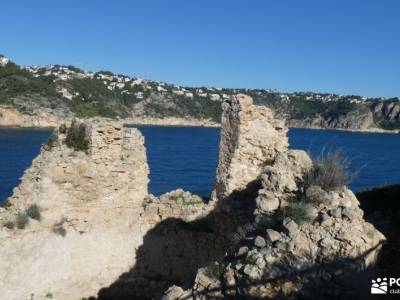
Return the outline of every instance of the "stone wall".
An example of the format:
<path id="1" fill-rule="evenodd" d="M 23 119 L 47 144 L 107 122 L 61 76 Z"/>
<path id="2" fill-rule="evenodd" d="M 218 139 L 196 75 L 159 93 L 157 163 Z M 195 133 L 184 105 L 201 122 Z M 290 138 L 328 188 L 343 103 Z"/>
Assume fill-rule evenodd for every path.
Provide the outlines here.
<path id="1" fill-rule="evenodd" d="M 285 151 L 288 146 L 288 140 L 286 136 L 287 130 L 283 120 L 279 120 L 275 119 L 270 109 L 261 106 L 257 107 L 252 105 L 252 99 L 248 96 L 241 94 L 235 96 L 229 101 L 223 103 L 223 109 L 221 125 L 221 137 L 219 153 L 219 161 L 217 169 L 216 182 L 213 198 L 220 200 L 226 197 L 235 191 L 238 192 L 245 189 L 248 184 L 255 180 L 260 173 L 263 167 L 269 164 L 279 152 Z"/>
<path id="2" fill-rule="evenodd" d="M 319 186 L 306 184 L 304 179 L 313 167 L 313 162 L 304 151 L 287 149 L 287 130 L 282 121 L 275 120 L 270 111 L 262 107 L 253 106 L 251 98 L 239 94 L 230 102 L 224 103 L 219 161 L 214 195 L 216 222 L 214 227 L 222 236 L 226 224 L 230 224 L 239 212 L 243 213 L 250 210 L 246 218 L 238 219 L 240 227 L 231 226 L 235 232 L 224 231 L 235 238 L 227 248 L 225 257 L 203 266 L 198 270 L 191 289 L 185 290 L 178 286 L 171 286 L 164 294 L 164 300 L 243 299 L 333 299 L 358 296 L 356 288 L 363 272 L 374 266 L 385 237 L 370 224 L 363 219 L 363 212 L 359 207 L 359 202 L 351 191 L 344 186 L 336 186 L 328 191 Z M 218 213 L 218 208 L 222 205 L 227 208 Z"/>
<path id="3" fill-rule="evenodd" d="M 94 122 L 86 126 L 86 131 L 89 147 L 86 153 L 68 148 L 64 142 L 66 137 L 65 133 L 59 133 L 52 146 L 42 151 L 22 177 L 22 181 L 9 199 L 10 207 L 0 213 L 1 223 L 13 222 L 31 206 L 35 205 L 39 206 L 41 217 L 40 221 L 30 218 L 24 229 L 15 229 L 0 228 L 0 293 L 2 299 L 47 299 L 46 295 L 55 299 L 78 299 L 95 295 L 101 287 L 111 284 L 122 273 L 134 265 L 136 249 L 141 245 L 144 235 L 149 228 L 148 223 L 139 219 L 143 211 L 143 200 L 147 194 L 148 171 L 143 137 L 137 129 L 123 128 L 121 124 Z"/>

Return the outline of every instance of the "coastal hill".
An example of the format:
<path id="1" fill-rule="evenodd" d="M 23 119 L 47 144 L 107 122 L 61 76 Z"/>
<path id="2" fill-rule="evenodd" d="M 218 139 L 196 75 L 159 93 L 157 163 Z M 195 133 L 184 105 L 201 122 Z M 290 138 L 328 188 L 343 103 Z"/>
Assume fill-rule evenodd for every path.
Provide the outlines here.
<path id="1" fill-rule="evenodd" d="M 262 89 L 242 89 L 199 87 L 183 87 L 161 82 L 114 74 L 108 71 L 88 72 L 72 66 L 53 65 L 42 67 L 33 66 L 25 67 L 18 65 L 0 54 L 0 126 L 57 126 L 62 120 L 74 118 L 105 117 L 124 119 L 139 123 L 144 122 L 166 124 L 176 123 L 209 125 L 219 123 L 222 110 L 221 103 L 238 93 L 246 93 L 253 98 L 255 104 L 267 106 L 280 118 L 285 118 L 291 127 L 340 129 L 373 131 L 378 130 L 400 130 L 400 98 L 367 98 L 359 96 L 328 94 L 307 92 L 285 93 Z"/>

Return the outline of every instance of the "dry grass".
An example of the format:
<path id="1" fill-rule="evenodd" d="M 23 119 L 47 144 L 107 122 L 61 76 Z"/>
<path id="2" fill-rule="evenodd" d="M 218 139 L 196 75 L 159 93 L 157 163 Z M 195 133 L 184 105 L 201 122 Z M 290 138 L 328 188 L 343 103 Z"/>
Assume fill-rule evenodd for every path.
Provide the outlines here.
<path id="1" fill-rule="evenodd" d="M 313 166 L 309 172 L 305 174 L 304 179 L 304 184 L 306 188 L 314 185 L 319 186 L 326 191 L 330 191 L 335 190 L 341 187 L 349 184 L 356 174 L 351 173 L 349 170 L 349 166 L 351 161 L 342 154 L 341 150 L 337 150 L 326 155 L 327 156 L 322 155 L 318 158 L 313 161 Z"/>

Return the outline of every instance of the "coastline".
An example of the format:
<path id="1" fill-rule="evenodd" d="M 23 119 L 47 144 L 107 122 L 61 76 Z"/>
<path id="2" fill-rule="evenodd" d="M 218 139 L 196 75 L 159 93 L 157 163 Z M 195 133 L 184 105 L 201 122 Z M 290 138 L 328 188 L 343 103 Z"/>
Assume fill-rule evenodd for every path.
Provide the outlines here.
<path id="1" fill-rule="evenodd" d="M 0 107 L 0 128 L 45 128 L 49 129 L 57 127 L 60 123 L 69 122 L 74 119 L 72 116 L 64 117 L 52 114 L 48 111 L 42 111 L 36 114 L 29 115 L 21 113 L 15 109 L 10 108 Z M 169 118 L 148 118 L 132 117 L 130 118 L 118 118 L 117 120 L 127 125 L 167 126 L 198 127 L 221 127 L 221 124 L 209 119 L 199 120 L 201 119 Z M 288 126 L 291 128 L 321 130 L 331 130 L 363 133 L 396 134 L 400 134 L 400 130 L 388 130 L 377 128 L 360 129 L 344 128 L 327 128 L 315 126 Z M 85 120 L 98 119 L 105 119 L 103 118 L 89 118 Z M 84 120 L 80 118 L 75 118 L 78 120 Z"/>
<path id="2" fill-rule="evenodd" d="M 300 129 L 322 130 L 336 131 L 353 132 L 359 133 L 363 133 L 388 134 L 400 134 L 400 130 L 387 130 L 378 128 L 360 129 L 340 128 L 328 128 L 312 126 L 313 127 L 292 126 L 288 126 L 289 128 Z"/>

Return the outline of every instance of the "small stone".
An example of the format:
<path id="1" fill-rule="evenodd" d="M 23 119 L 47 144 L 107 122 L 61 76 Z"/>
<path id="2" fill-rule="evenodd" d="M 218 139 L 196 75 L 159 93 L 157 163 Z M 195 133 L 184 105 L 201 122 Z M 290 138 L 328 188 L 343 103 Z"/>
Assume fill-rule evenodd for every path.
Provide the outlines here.
<path id="1" fill-rule="evenodd" d="M 342 215 L 350 220 L 352 220 L 354 218 L 354 214 L 353 210 L 349 209 L 350 208 L 346 208 L 342 210 Z"/>
<path id="2" fill-rule="evenodd" d="M 247 246 L 242 246 L 244 247 L 240 247 L 238 251 L 236 256 L 242 256 L 246 254 L 247 254 L 247 253 L 249 250 Z"/>
<path id="3" fill-rule="evenodd" d="M 278 232 L 272 229 L 267 229 L 266 232 L 267 236 L 267 240 L 268 240 L 273 243 L 273 242 L 277 241 L 281 238 L 281 234 Z"/>
<path id="4" fill-rule="evenodd" d="M 235 286 L 236 283 L 234 271 L 233 269 L 229 268 L 224 274 L 224 278 L 225 284 L 227 287 L 231 287 Z"/>
<path id="5" fill-rule="evenodd" d="M 243 264 L 239 263 L 235 264 L 234 268 L 237 270 L 241 270 L 243 268 Z"/>
<path id="6" fill-rule="evenodd" d="M 323 212 L 321 215 L 321 223 L 322 223 L 328 220 L 330 217 L 326 212 Z"/>
<path id="7" fill-rule="evenodd" d="M 331 216 L 336 218 L 340 218 L 342 217 L 342 213 L 340 208 L 336 208 L 338 209 L 333 209 L 329 211 L 329 212 Z"/>
<path id="8" fill-rule="evenodd" d="M 261 248 L 265 247 L 266 246 L 266 242 L 264 238 L 260 236 L 257 236 L 255 239 L 254 244 L 256 247 Z"/>
<path id="9" fill-rule="evenodd" d="M 248 264 L 248 265 L 245 266 L 243 272 L 247 275 L 248 275 L 250 279 L 259 279 L 260 275 L 260 274 L 259 270 L 257 266 Z"/>
<path id="10" fill-rule="evenodd" d="M 266 263 L 263 257 L 261 256 L 256 260 L 256 264 L 258 268 L 263 269 L 265 267 Z"/>
<path id="11" fill-rule="evenodd" d="M 276 248 L 277 248 L 284 251 L 287 250 L 288 246 L 288 244 L 283 242 L 280 242 L 280 241 L 276 243 Z"/>
<path id="12" fill-rule="evenodd" d="M 283 222 L 283 226 L 285 230 L 286 230 L 289 235 L 297 232 L 298 231 L 298 227 L 297 223 L 293 221 L 293 220 L 289 218 L 285 218 Z"/>
<path id="13" fill-rule="evenodd" d="M 331 248 L 333 245 L 334 241 L 332 239 L 328 238 L 325 238 L 321 239 L 319 243 L 321 247 L 326 248 Z"/>
<path id="14" fill-rule="evenodd" d="M 272 212 L 279 208 L 279 203 L 280 205 L 279 199 L 275 197 L 273 193 L 264 191 L 265 190 L 261 190 L 259 195 L 256 199 L 256 205 L 258 209 L 265 213 Z"/>
<path id="15" fill-rule="evenodd" d="M 165 293 L 165 294 L 162 298 L 162 300 L 175 300 L 179 299 L 179 298 L 183 293 L 184 292 L 182 288 L 178 286 L 172 285 Z"/>

